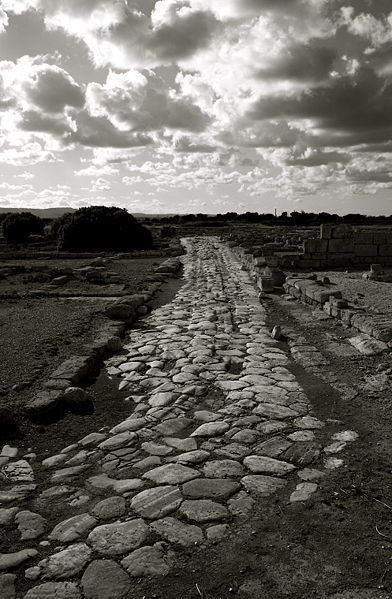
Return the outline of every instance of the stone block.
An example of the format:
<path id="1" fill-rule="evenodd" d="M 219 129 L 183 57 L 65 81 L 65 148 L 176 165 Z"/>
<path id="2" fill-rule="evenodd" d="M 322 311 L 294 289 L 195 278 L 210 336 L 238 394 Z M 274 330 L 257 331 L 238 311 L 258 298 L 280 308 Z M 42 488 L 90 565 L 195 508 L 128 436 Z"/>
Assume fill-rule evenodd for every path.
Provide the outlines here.
<path id="1" fill-rule="evenodd" d="M 351 265 L 353 261 L 354 255 L 353 253 L 344 253 L 340 254 L 336 253 L 337 254 L 330 254 L 328 258 L 328 266 L 333 268 L 334 267 L 346 267 Z"/>
<path id="2" fill-rule="evenodd" d="M 331 239 L 332 235 L 332 231 L 333 225 L 329 224 L 322 224 L 320 227 L 320 239 L 326 240 Z"/>
<path id="3" fill-rule="evenodd" d="M 61 400 L 62 398 L 62 392 L 56 391 L 44 391 L 39 393 L 29 401 L 26 403 L 26 411 L 29 417 L 33 422 L 42 423 L 52 422 L 62 417 L 64 412 L 64 408 Z"/>
<path id="4" fill-rule="evenodd" d="M 374 239 L 373 232 L 371 231 L 361 231 L 354 233 L 354 243 L 357 245 L 374 245 Z"/>
<path id="5" fill-rule="evenodd" d="M 324 304 L 332 298 L 341 299 L 342 295 L 341 291 L 337 290 L 321 288 L 322 289 L 318 288 L 320 289 L 315 290 L 313 298 L 316 301 L 321 304 Z"/>
<path id="6" fill-rule="evenodd" d="M 308 239 L 310 240 L 305 240 L 303 244 L 304 251 L 306 254 L 311 253 L 311 254 L 320 253 L 324 253 L 328 251 L 328 240 L 324 239 Z"/>
<path id="7" fill-rule="evenodd" d="M 390 240 L 391 235 L 385 231 L 374 231 L 373 236 L 374 244 L 380 245 L 384 245 L 389 243 L 389 238 Z"/>
<path id="8" fill-rule="evenodd" d="M 332 229 L 332 239 L 347 239 L 351 237 L 352 237 L 353 231 L 351 225 L 345 224 L 338 224 L 340 225 L 333 226 Z"/>
<path id="9" fill-rule="evenodd" d="M 360 246 L 357 242 L 354 246 L 354 253 L 356 256 L 373 257 L 378 255 L 378 246 L 373 244 L 360 244 Z"/>
<path id="10" fill-rule="evenodd" d="M 336 253 L 340 254 L 345 253 L 354 253 L 354 244 L 352 240 L 344 238 L 338 238 L 336 239 L 331 239 L 328 245 L 328 249 L 330 253 Z"/>
<path id="11" fill-rule="evenodd" d="M 298 263 L 299 268 L 308 268 L 312 269 L 321 267 L 321 263 L 320 260 L 315 260 L 307 258 L 305 259 L 300 259 Z"/>
<path id="12" fill-rule="evenodd" d="M 54 379 L 69 379 L 73 385 L 77 385 L 84 377 L 91 373 L 96 361 L 90 356 L 74 356 L 66 360 L 52 373 L 51 378 Z"/>
<path id="13" fill-rule="evenodd" d="M 392 257 L 392 244 L 390 245 L 380 245 L 379 248 L 379 256 L 381 256 Z"/>

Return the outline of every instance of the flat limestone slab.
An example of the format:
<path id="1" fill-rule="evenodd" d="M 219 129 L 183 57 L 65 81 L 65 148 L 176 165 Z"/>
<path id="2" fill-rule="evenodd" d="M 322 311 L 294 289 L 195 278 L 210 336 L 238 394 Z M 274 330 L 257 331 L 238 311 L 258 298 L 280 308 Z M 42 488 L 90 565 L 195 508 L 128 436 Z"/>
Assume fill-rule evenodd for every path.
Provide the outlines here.
<path id="1" fill-rule="evenodd" d="M 199 476 L 199 472 L 196 470 L 180 464 L 165 464 L 147 472 L 142 477 L 146 479 L 151 480 L 157 484 L 167 484 L 171 485 L 180 484 L 188 481 Z"/>
<path id="2" fill-rule="evenodd" d="M 245 489 L 249 492 L 262 497 L 267 497 L 278 491 L 284 487 L 287 483 L 287 481 L 274 477 L 262 475 L 249 475 L 241 478 L 241 483 Z"/>
<path id="3" fill-rule="evenodd" d="M 147 538 L 149 534 L 149 528 L 142 519 L 138 519 L 129 521 L 103 525 L 96 527 L 90 534 L 88 538 L 89 543 L 95 551 L 104 555 L 114 556 L 123 554 L 133 549 L 139 548 Z"/>
<path id="4" fill-rule="evenodd" d="M 296 469 L 293 464 L 272 458 L 263 456 L 252 455 L 248 456 L 244 459 L 244 464 L 251 472 L 263 474 L 273 474 L 279 476 L 283 476 Z"/>
<path id="5" fill-rule="evenodd" d="M 195 522 L 204 523 L 223 520 L 229 515 L 228 510 L 222 505 L 210 500 L 187 500 L 189 501 L 184 501 L 180 508 L 179 513 L 188 520 Z"/>
<path id="6" fill-rule="evenodd" d="M 189 497 L 197 499 L 200 498 L 211 498 L 224 499 L 229 497 L 235 493 L 240 487 L 238 482 L 226 479 L 219 479 L 213 478 L 207 479 L 199 478 L 183 484 L 182 491 L 185 497 Z"/>
<path id="7" fill-rule="evenodd" d="M 183 499 L 178 487 L 172 486 L 160 486 L 150 489 L 148 489 L 137 494 L 131 501 L 131 508 L 142 517 L 149 519 L 158 519 L 176 510 L 180 505 Z"/>
<path id="8" fill-rule="evenodd" d="M 175 518 L 167 517 L 151 523 L 150 528 L 160 536 L 172 543 L 187 547 L 193 546 L 199 544 L 203 541 L 203 531 L 199 527 L 181 522 Z"/>

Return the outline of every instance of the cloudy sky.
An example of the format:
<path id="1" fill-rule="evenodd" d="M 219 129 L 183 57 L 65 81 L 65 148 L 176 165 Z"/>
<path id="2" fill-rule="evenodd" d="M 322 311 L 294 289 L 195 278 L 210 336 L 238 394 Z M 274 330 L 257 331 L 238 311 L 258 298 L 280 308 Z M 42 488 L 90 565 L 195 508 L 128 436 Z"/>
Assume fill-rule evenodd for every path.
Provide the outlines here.
<path id="1" fill-rule="evenodd" d="M 119 205 L 135 212 L 164 213 L 295 210 L 392 214 L 392 13 L 390 0 L 287 0 L 0 0 L 0 207 L 21 206 L 25 207 L 80 206 L 92 204 Z"/>

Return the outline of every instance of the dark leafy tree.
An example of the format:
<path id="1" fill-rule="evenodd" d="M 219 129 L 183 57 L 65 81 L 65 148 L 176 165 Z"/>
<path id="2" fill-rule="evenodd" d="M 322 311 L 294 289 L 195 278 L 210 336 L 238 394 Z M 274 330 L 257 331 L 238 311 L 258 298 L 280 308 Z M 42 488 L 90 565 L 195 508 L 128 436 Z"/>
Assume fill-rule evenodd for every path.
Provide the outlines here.
<path id="1" fill-rule="evenodd" d="M 6 216 L 2 223 L 3 236 L 8 244 L 15 244 L 26 243 L 32 234 L 42 235 L 44 231 L 44 222 L 38 217 L 28 212 L 22 212 L 18 213 L 11 213 Z"/>
<path id="2" fill-rule="evenodd" d="M 62 222 L 54 227 L 57 232 L 59 240 L 59 249 L 70 251 L 130 251 L 136 249 L 146 249 L 152 247 L 152 235 L 149 229 L 143 226 L 130 214 L 123 208 L 96 206 L 94 207 L 82 208 L 73 213 L 61 218 Z"/>

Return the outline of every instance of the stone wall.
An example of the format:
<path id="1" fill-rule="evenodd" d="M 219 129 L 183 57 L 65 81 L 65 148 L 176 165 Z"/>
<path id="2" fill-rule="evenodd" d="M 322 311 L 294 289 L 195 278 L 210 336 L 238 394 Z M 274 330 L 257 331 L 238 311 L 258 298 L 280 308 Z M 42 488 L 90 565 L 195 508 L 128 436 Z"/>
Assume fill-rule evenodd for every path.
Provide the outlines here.
<path id="1" fill-rule="evenodd" d="M 302 302 L 322 309 L 327 315 L 338 319 L 348 326 L 355 328 L 362 333 L 366 334 L 382 342 L 388 343 L 392 343 L 392 323 L 389 317 L 382 314 L 379 315 L 369 314 L 362 308 L 356 306 L 343 299 L 341 291 L 334 285 L 327 281 L 318 280 L 314 274 L 308 277 L 288 276 L 283 286 L 286 292 Z"/>
<path id="2" fill-rule="evenodd" d="M 374 263 L 385 265 L 392 265 L 392 231 L 388 229 L 353 229 L 350 225 L 343 224 L 339 225 L 320 225 L 320 238 L 306 240 L 303 245 L 304 250 L 303 255 L 299 257 L 298 268 L 323 268 L 368 265 Z"/>

